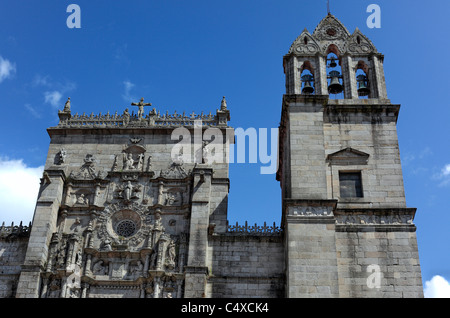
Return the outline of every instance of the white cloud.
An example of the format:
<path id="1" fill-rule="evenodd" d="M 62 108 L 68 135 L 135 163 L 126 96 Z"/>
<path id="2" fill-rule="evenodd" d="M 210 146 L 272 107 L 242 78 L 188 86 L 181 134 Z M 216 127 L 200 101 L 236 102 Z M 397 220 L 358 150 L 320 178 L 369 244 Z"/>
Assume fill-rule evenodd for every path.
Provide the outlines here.
<path id="1" fill-rule="evenodd" d="M 0 56 L 0 83 L 4 80 L 11 77 L 12 75 L 16 73 L 16 65 L 8 60 Z"/>
<path id="2" fill-rule="evenodd" d="M 69 81 L 62 82 L 54 81 L 47 75 L 43 76 L 39 74 L 36 74 L 31 84 L 34 87 L 44 87 L 45 91 L 43 92 L 44 98 L 44 102 L 51 105 L 55 109 L 63 109 L 66 98 L 69 98 L 68 93 L 76 89 L 76 83 Z"/>
<path id="3" fill-rule="evenodd" d="M 439 186 L 445 186 L 450 184 L 450 164 L 446 164 L 441 170 L 438 176 L 437 177 L 438 180 L 441 180 Z"/>
<path id="4" fill-rule="evenodd" d="M 54 107 L 57 108 L 59 107 L 61 103 L 62 93 L 56 90 L 54 91 L 48 91 L 44 92 L 45 102 L 48 103 Z"/>
<path id="5" fill-rule="evenodd" d="M 450 284 L 444 277 L 437 275 L 430 280 L 425 282 L 424 297 L 427 298 L 450 298 Z"/>
<path id="6" fill-rule="evenodd" d="M 11 160 L 7 158 L 0 157 L 0 224 L 5 221 L 5 225 L 10 225 L 11 221 L 18 225 L 22 220 L 25 226 L 32 220 L 33 215 L 40 184 L 40 179 L 42 175 L 44 167 L 43 166 L 35 168 L 29 167 L 21 160 Z"/>
<path id="7" fill-rule="evenodd" d="M 135 97 L 131 95 L 131 91 L 135 86 L 136 85 L 127 80 L 123 82 L 124 88 L 124 94 L 122 94 L 122 98 L 127 102 L 129 102 L 136 99 Z"/>
<path id="8" fill-rule="evenodd" d="M 29 104 L 28 103 L 24 105 L 26 109 L 27 109 L 30 114 L 36 118 L 41 118 L 42 116 L 36 109 Z"/>
<path id="9" fill-rule="evenodd" d="M 34 78 L 32 84 L 34 86 L 47 86 L 47 87 L 51 86 L 51 83 L 49 81 L 49 77 L 48 75 L 44 76 L 37 74 Z"/>
<path id="10" fill-rule="evenodd" d="M 450 176 L 450 164 L 448 164 L 442 169 L 441 174 L 443 177 Z"/>

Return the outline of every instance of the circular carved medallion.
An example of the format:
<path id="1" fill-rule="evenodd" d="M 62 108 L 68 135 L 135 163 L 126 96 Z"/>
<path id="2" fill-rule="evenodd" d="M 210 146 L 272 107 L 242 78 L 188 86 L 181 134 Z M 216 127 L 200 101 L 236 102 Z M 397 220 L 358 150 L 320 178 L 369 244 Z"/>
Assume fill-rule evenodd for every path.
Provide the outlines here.
<path id="1" fill-rule="evenodd" d="M 326 31 L 326 33 L 330 36 L 334 36 L 338 33 L 337 32 L 334 28 L 328 28 Z"/>

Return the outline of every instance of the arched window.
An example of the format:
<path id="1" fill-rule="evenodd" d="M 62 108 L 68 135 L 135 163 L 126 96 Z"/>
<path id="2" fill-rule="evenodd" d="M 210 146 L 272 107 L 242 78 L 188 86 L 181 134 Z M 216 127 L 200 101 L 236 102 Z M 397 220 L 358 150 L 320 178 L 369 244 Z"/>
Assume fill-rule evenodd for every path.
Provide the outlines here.
<path id="1" fill-rule="evenodd" d="M 336 46 L 330 45 L 328 50 L 327 61 L 328 85 L 328 93 L 336 99 L 340 99 L 344 98 L 343 90 L 344 92 L 344 86 L 342 80 L 342 72 L 339 59 L 339 52 Z"/>
<path id="2" fill-rule="evenodd" d="M 368 66 L 363 61 L 359 61 L 356 68 L 356 77 L 357 87 L 358 97 L 361 99 L 365 99 L 369 98 L 370 95 L 370 91 L 368 79 Z"/>
<path id="3" fill-rule="evenodd" d="M 315 89 L 314 80 L 314 70 L 310 62 L 309 61 L 305 61 L 302 65 L 300 69 L 301 75 L 300 73 L 301 83 L 301 93 L 305 95 L 309 95 L 314 94 Z"/>

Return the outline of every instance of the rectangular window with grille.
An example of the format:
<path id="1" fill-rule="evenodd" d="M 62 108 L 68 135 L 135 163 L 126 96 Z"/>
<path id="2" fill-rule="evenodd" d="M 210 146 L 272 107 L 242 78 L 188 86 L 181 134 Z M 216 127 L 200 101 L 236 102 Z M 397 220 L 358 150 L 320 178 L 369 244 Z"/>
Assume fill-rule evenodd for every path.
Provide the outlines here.
<path id="1" fill-rule="evenodd" d="M 343 198 L 363 198 L 362 182 L 361 177 L 361 172 L 345 172 L 339 171 L 340 197 Z"/>

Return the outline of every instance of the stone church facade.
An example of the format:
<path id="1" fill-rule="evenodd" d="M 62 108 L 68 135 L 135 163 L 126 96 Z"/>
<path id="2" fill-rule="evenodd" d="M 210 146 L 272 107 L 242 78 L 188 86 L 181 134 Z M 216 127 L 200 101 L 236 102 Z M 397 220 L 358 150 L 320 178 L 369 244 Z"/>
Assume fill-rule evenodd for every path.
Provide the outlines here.
<path id="1" fill-rule="evenodd" d="M 387 99 L 382 56 L 368 38 L 357 29 L 351 35 L 337 18 L 329 13 L 311 34 L 305 29 L 293 43 L 283 59 L 286 87 L 282 102 L 279 132 L 279 165 L 276 177 L 282 187 L 281 225 L 228 225 L 227 202 L 230 184 L 226 150 L 221 155 L 223 160 L 210 161 L 208 143 L 185 143 L 194 160 L 185 160 L 186 153 L 172 151 L 179 141 L 171 138 L 176 130 L 194 135 L 199 130 L 201 136 L 212 130 L 225 138 L 214 146 L 226 149 L 234 140 L 234 129 L 229 126 L 230 114 L 225 98 L 214 114 L 162 114 L 143 101 L 131 104 L 137 107 L 138 113 L 86 115 L 72 114 L 69 100 L 60 112 L 58 126 L 48 128 L 50 143 L 32 225 L 0 226 L 0 297 L 35 298 L 183 298 L 262 297 L 266 298 L 335 297 L 423 297 L 422 284 L 414 219 L 416 209 L 406 207 L 396 127 L 400 106 Z"/>

